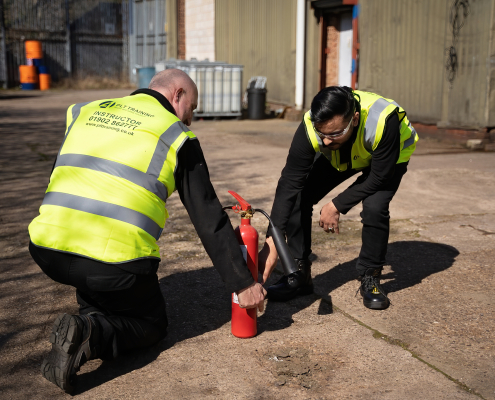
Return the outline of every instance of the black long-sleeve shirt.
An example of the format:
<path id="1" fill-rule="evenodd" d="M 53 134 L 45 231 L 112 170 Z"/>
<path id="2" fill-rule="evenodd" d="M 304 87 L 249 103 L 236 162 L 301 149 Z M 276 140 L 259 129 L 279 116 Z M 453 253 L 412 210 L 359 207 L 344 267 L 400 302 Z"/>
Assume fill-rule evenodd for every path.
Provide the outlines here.
<path id="1" fill-rule="evenodd" d="M 369 176 L 363 182 L 352 185 L 332 200 L 339 213 L 345 214 L 354 206 L 378 190 L 393 176 L 400 151 L 400 122 L 396 113 L 388 118 L 381 140 L 372 155 L 371 165 L 363 172 Z M 295 133 L 289 152 L 286 163 L 279 180 L 271 214 L 271 218 L 275 226 L 285 231 L 288 220 L 292 212 L 297 196 L 304 186 L 306 178 L 312 167 L 316 152 L 308 139 L 304 125 L 301 123 Z M 349 140 L 345 142 L 340 149 L 340 162 L 351 164 L 351 152 L 352 146 L 357 136 L 357 126 Z"/>
<path id="2" fill-rule="evenodd" d="M 254 282 L 253 278 L 242 255 L 239 245 L 229 218 L 223 210 L 211 183 L 207 166 L 198 140 L 187 140 L 179 151 L 178 160 L 178 167 L 175 174 L 176 185 L 179 195 L 200 238 L 206 251 L 230 293 L 245 288 Z"/>
<path id="3" fill-rule="evenodd" d="M 199 140 L 186 140 L 178 153 L 175 175 L 176 188 L 203 245 L 225 284 L 228 292 L 236 292 L 251 285 L 254 281 L 244 259 L 232 226 L 227 215 L 223 210 L 211 182 L 207 165 L 200 145 Z M 139 89 L 131 94 L 147 94 L 157 99 L 164 108 L 175 115 L 175 110 L 167 99 L 159 92 L 149 89 Z"/>

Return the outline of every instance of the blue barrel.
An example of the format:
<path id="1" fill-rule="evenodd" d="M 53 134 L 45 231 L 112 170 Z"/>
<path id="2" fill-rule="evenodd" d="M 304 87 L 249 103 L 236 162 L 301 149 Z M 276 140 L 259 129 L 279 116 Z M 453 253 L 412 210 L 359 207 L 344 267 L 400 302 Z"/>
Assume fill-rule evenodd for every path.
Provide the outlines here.
<path id="1" fill-rule="evenodd" d="M 148 88 L 149 84 L 151 80 L 155 74 L 155 68 L 153 67 L 144 67 L 138 69 L 138 87 L 141 88 Z"/>
<path id="2" fill-rule="evenodd" d="M 38 88 L 38 84 L 36 83 L 21 83 L 21 89 L 24 90 L 34 90 Z"/>
<path id="3" fill-rule="evenodd" d="M 41 74 L 49 74 L 49 70 L 47 66 L 43 65 L 39 65 L 38 67 L 37 65 L 38 73 Z"/>

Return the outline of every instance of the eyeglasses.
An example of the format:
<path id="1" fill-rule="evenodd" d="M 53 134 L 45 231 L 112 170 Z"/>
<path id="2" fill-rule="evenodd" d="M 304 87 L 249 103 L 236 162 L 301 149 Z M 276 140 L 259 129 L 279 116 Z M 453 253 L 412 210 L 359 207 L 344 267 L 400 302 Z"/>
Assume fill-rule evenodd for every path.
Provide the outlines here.
<path id="1" fill-rule="evenodd" d="M 349 123 L 346 128 L 342 131 L 329 134 L 325 134 L 318 131 L 314 124 L 314 122 L 312 122 L 313 127 L 318 136 L 322 139 L 326 138 L 329 139 L 334 139 L 339 138 L 345 135 L 349 130 L 351 126 L 351 124 L 354 119 L 355 109 L 353 112 L 353 116 L 349 122 Z"/>

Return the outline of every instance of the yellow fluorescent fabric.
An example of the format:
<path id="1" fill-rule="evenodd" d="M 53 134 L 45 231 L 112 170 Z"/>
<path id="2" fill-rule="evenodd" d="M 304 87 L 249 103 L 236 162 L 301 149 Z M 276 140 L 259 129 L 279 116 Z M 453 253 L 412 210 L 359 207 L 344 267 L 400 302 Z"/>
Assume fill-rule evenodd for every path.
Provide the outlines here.
<path id="1" fill-rule="evenodd" d="M 29 227 L 31 239 L 36 245 L 61 251 L 73 253 L 108 262 L 120 262 L 137 258 L 152 257 L 160 258 L 159 249 L 157 243 L 150 244 L 149 235 L 141 231 L 136 231 L 131 225 L 117 220 L 66 208 L 48 205 L 42 205 L 39 212 L 43 217 L 43 221 L 50 221 L 46 223 L 38 223 Z M 140 257 L 136 257 L 136 249 L 139 249 Z M 35 240 L 33 240 L 32 229 L 34 229 Z"/>
<path id="2" fill-rule="evenodd" d="M 122 178 L 112 176 L 106 173 L 83 168 L 71 167 L 64 166 L 56 168 L 53 173 L 47 192 L 61 192 L 106 202 L 130 208 L 144 214 L 149 216 L 163 229 L 165 221 L 168 217 L 168 213 L 165 207 L 165 202 L 145 189 L 138 186 Z M 121 196 L 124 189 L 126 196 Z M 93 182 L 100 182 L 95 186 Z"/>
<path id="3" fill-rule="evenodd" d="M 401 152 L 397 163 L 407 162 L 414 151 L 416 147 L 416 143 L 419 139 L 417 133 L 410 123 L 404 110 L 393 100 L 387 99 L 375 94 L 356 90 L 354 93 L 361 106 L 360 121 L 359 121 L 357 137 L 351 149 L 352 168 L 358 170 L 363 169 L 370 165 L 372 154 L 380 142 L 385 128 L 387 119 L 396 112 L 400 122 L 400 140 Z M 316 152 L 321 152 L 328 158 L 334 168 L 340 171 L 344 171 L 348 168 L 347 164 L 340 164 L 340 154 L 339 150 L 333 151 L 327 149 L 322 145 L 322 141 L 316 133 L 311 122 L 311 115 L 308 110 L 303 119 L 308 139 L 312 145 Z"/>
<path id="4" fill-rule="evenodd" d="M 143 93 L 122 98 L 102 100 L 74 105 L 67 110 L 67 131 L 39 214 L 29 226 L 30 237 L 35 245 L 77 254 L 110 263 L 118 263 L 146 257 L 160 257 L 157 241 L 168 217 L 165 201 L 176 189 L 174 174 L 176 168 L 177 154 L 184 142 L 196 138 L 192 132 L 154 98 Z"/>
<path id="5" fill-rule="evenodd" d="M 149 121 L 149 117 L 129 112 L 124 109 L 114 107 L 101 109 L 87 105 L 81 108 L 77 123 L 71 129 L 72 134 L 68 136 L 60 154 L 74 153 L 81 154 L 86 154 L 119 162 L 140 170 L 145 171 L 148 166 L 160 136 L 175 120 L 170 118 L 163 120 Z M 132 101 L 141 101 L 146 104 L 146 114 L 157 115 L 163 114 L 164 109 L 158 102 L 149 96 L 140 94 L 132 96 Z"/>

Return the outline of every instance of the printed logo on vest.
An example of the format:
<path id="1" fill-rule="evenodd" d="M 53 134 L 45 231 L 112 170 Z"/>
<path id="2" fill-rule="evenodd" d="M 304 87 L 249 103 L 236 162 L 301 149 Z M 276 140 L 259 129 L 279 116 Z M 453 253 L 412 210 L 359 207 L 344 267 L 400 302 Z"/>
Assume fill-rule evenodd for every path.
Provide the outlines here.
<path id="1" fill-rule="evenodd" d="M 357 156 L 356 154 L 353 159 L 356 160 L 359 158 L 358 154 Z"/>
<path id="2" fill-rule="evenodd" d="M 115 106 L 116 103 L 111 101 L 105 101 L 99 104 L 100 109 L 101 108 L 110 108 L 114 106 Z"/>

